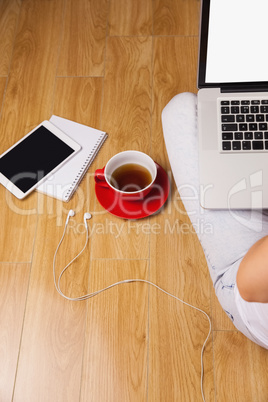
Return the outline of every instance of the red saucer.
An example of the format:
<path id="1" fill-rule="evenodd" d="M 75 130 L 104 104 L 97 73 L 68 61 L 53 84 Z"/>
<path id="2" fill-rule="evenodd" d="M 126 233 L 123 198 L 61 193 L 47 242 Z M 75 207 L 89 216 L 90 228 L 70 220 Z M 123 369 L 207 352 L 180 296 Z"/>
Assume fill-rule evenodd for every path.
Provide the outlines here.
<path id="1" fill-rule="evenodd" d="M 104 187 L 95 182 L 95 192 L 98 200 L 105 209 L 112 214 L 118 217 L 128 219 L 140 219 L 151 215 L 157 212 L 165 203 L 169 194 L 170 184 L 167 173 L 165 171 L 160 165 L 156 163 L 157 169 L 157 175 L 151 191 L 142 200 L 130 201 L 123 198 L 108 187 Z"/>

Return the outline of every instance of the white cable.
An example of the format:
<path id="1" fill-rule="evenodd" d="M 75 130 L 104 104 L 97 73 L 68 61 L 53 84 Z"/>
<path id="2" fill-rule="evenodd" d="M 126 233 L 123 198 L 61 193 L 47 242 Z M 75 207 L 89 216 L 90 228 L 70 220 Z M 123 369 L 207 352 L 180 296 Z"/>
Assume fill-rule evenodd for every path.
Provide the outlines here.
<path id="1" fill-rule="evenodd" d="M 117 282 L 110 285 L 104 288 L 88 294 L 78 297 L 73 298 L 67 296 L 62 292 L 60 287 L 60 283 L 62 276 L 67 269 L 82 253 L 85 249 L 87 245 L 89 238 L 88 228 L 86 224 L 86 240 L 85 244 L 83 248 L 67 265 L 61 272 L 58 279 L 58 283 L 56 280 L 55 267 L 56 256 L 65 235 L 67 227 L 67 222 L 66 222 L 64 231 L 61 239 L 55 252 L 53 262 L 53 272 L 55 288 L 61 296 L 70 301 L 83 301 L 93 297 L 107 290 L 119 285 L 128 283 L 139 282 L 145 283 L 155 287 L 162 292 L 187 306 L 192 308 L 204 314 L 208 320 L 209 324 L 209 329 L 208 334 L 203 344 L 201 351 L 201 392 L 203 401 L 205 402 L 205 399 L 203 389 L 203 381 L 204 373 L 203 356 L 204 350 L 210 335 L 212 327 L 210 318 L 206 312 L 201 309 L 190 304 L 184 301 L 178 297 L 168 292 L 160 287 L 154 283 L 144 279 L 128 279 Z"/>
<path id="2" fill-rule="evenodd" d="M 55 262 L 57 253 L 65 235 L 67 227 L 66 223 L 65 228 L 62 237 L 55 252 L 53 262 L 53 274 L 55 287 L 59 294 L 63 297 L 68 300 L 73 301 L 85 300 L 84 298 L 85 296 L 80 297 L 76 298 L 70 298 L 63 294 L 60 288 L 60 283 L 62 276 L 69 266 L 82 254 L 86 247 L 89 239 L 88 227 L 86 225 L 86 240 L 85 244 L 83 248 L 77 255 L 77 256 L 72 259 L 62 271 L 59 276 L 58 280 L 58 284 L 56 281 L 55 264 Z"/>

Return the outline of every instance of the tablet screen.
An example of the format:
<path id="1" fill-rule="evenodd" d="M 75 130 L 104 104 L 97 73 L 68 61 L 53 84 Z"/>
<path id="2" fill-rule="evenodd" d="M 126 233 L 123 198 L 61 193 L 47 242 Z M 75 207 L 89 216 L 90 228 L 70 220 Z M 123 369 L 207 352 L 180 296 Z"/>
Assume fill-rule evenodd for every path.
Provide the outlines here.
<path id="1" fill-rule="evenodd" d="M 41 125 L 28 136 L 8 152 L 0 158 L 0 171 L 3 175 L 20 189 L 24 193 L 25 193 L 38 183 L 42 179 L 67 158 L 76 151 L 51 132 L 45 127 Z"/>

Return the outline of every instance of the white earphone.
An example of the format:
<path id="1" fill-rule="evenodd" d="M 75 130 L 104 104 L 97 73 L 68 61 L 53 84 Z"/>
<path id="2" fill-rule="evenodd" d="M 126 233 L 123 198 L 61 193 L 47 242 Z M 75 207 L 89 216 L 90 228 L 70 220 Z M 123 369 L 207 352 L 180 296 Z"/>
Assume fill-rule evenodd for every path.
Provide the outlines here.
<path id="1" fill-rule="evenodd" d="M 82 253 L 85 249 L 87 245 L 89 238 L 89 233 L 88 229 L 87 220 L 91 219 L 92 215 L 88 212 L 84 214 L 84 223 L 86 230 L 86 240 L 85 244 L 83 248 L 67 265 L 61 272 L 59 276 L 58 281 L 56 281 L 55 265 L 56 257 L 57 254 L 61 244 L 64 238 L 67 228 L 70 217 L 71 217 L 75 216 L 75 212 L 74 210 L 70 210 L 68 214 L 66 219 L 65 226 L 62 237 L 58 245 L 54 255 L 53 264 L 53 269 L 54 281 L 55 287 L 59 294 L 65 298 L 69 300 L 77 300 L 68 297 L 63 294 L 61 290 L 60 285 L 61 278 L 63 274 L 66 270 Z M 78 300 L 80 299 L 79 297 Z"/>
<path id="2" fill-rule="evenodd" d="M 167 295 L 188 306 L 204 314 L 208 320 L 209 324 L 209 329 L 208 334 L 203 344 L 201 352 L 201 393 L 204 402 L 205 400 L 203 389 L 203 353 L 211 332 L 211 320 L 206 312 L 184 301 L 161 288 L 157 285 L 147 280 L 141 279 L 128 279 L 117 282 L 103 289 L 101 289 L 92 293 L 84 295 L 79 297 L 73 298 L 67 296 L 61 291 L 60 286 L 61 277 L 67 269 L 82 253 L 85 249 L 87 245 L 89 237 L 87 221 L 93 217 L 88 212 L 84 214 L 84 222 L 86 230 L 86 241 L 84 246 L 77 256 L 72 259 L 68 264 L 61 272 L 58 278 L 58 281 L 56 281 L 55 266 L 55 262 L 57 253 L 65 235 L 67 227 L 69 220 L 69 218 L 74 216 L 75 212 L 72 210 L 70 210 L 67 217 L 63 234 L 61 239 L 55 252 L 53 262 L 53 269 L 54 281 L 55 287 L 59 294 L 66 299 L 72 301 L 82 301 L 93 297 L 104 291 L 116 286 L 123 284 L 137 282 L 145 283 L 153 286 Z"/>
<path id="3" fill-rule="evenodd" d="M 88 212 L 84 214 L 84 222 L 86 230 L 88 228 L 87 225 L 87 220 L 91 219 L 92 217 L 92 215 Z M 75 216 L 75 211 L 71 209 L 68 214 L 66 221 L 65 226 L 67 226 L 70 218 L 71 217 Z"/>
<path id="4" fill-rule="evenodd" d="M 85 213 L 84 216 L 84 222 L 86 229 L 88 228 L 87 225 L 87 220 L 90 220 L 92 217 L 93 216 L 89 213 Z"/>
<path id="5" fill-rule="evenodd" d="M 74 210 L 70 210 L 67 217 L 65 224 L 66 227 L 67 225 L 71 216 L 72 218 L 75 214 Z"/>

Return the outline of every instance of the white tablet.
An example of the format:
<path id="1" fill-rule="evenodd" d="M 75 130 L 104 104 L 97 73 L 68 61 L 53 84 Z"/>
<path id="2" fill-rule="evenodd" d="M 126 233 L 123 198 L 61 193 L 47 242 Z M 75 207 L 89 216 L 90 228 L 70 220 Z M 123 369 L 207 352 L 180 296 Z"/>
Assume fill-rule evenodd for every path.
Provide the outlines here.
<path id="1" fill-rule="evenodd" d="M 65 163 L 81 149 L 81 146 L 74 141 L 59 129 L 48 121 L 44 121 L 0 156 L 0 183 L 2 184 L 19 199 L 26 197 L 31 192 L 43 181 Z"/>

